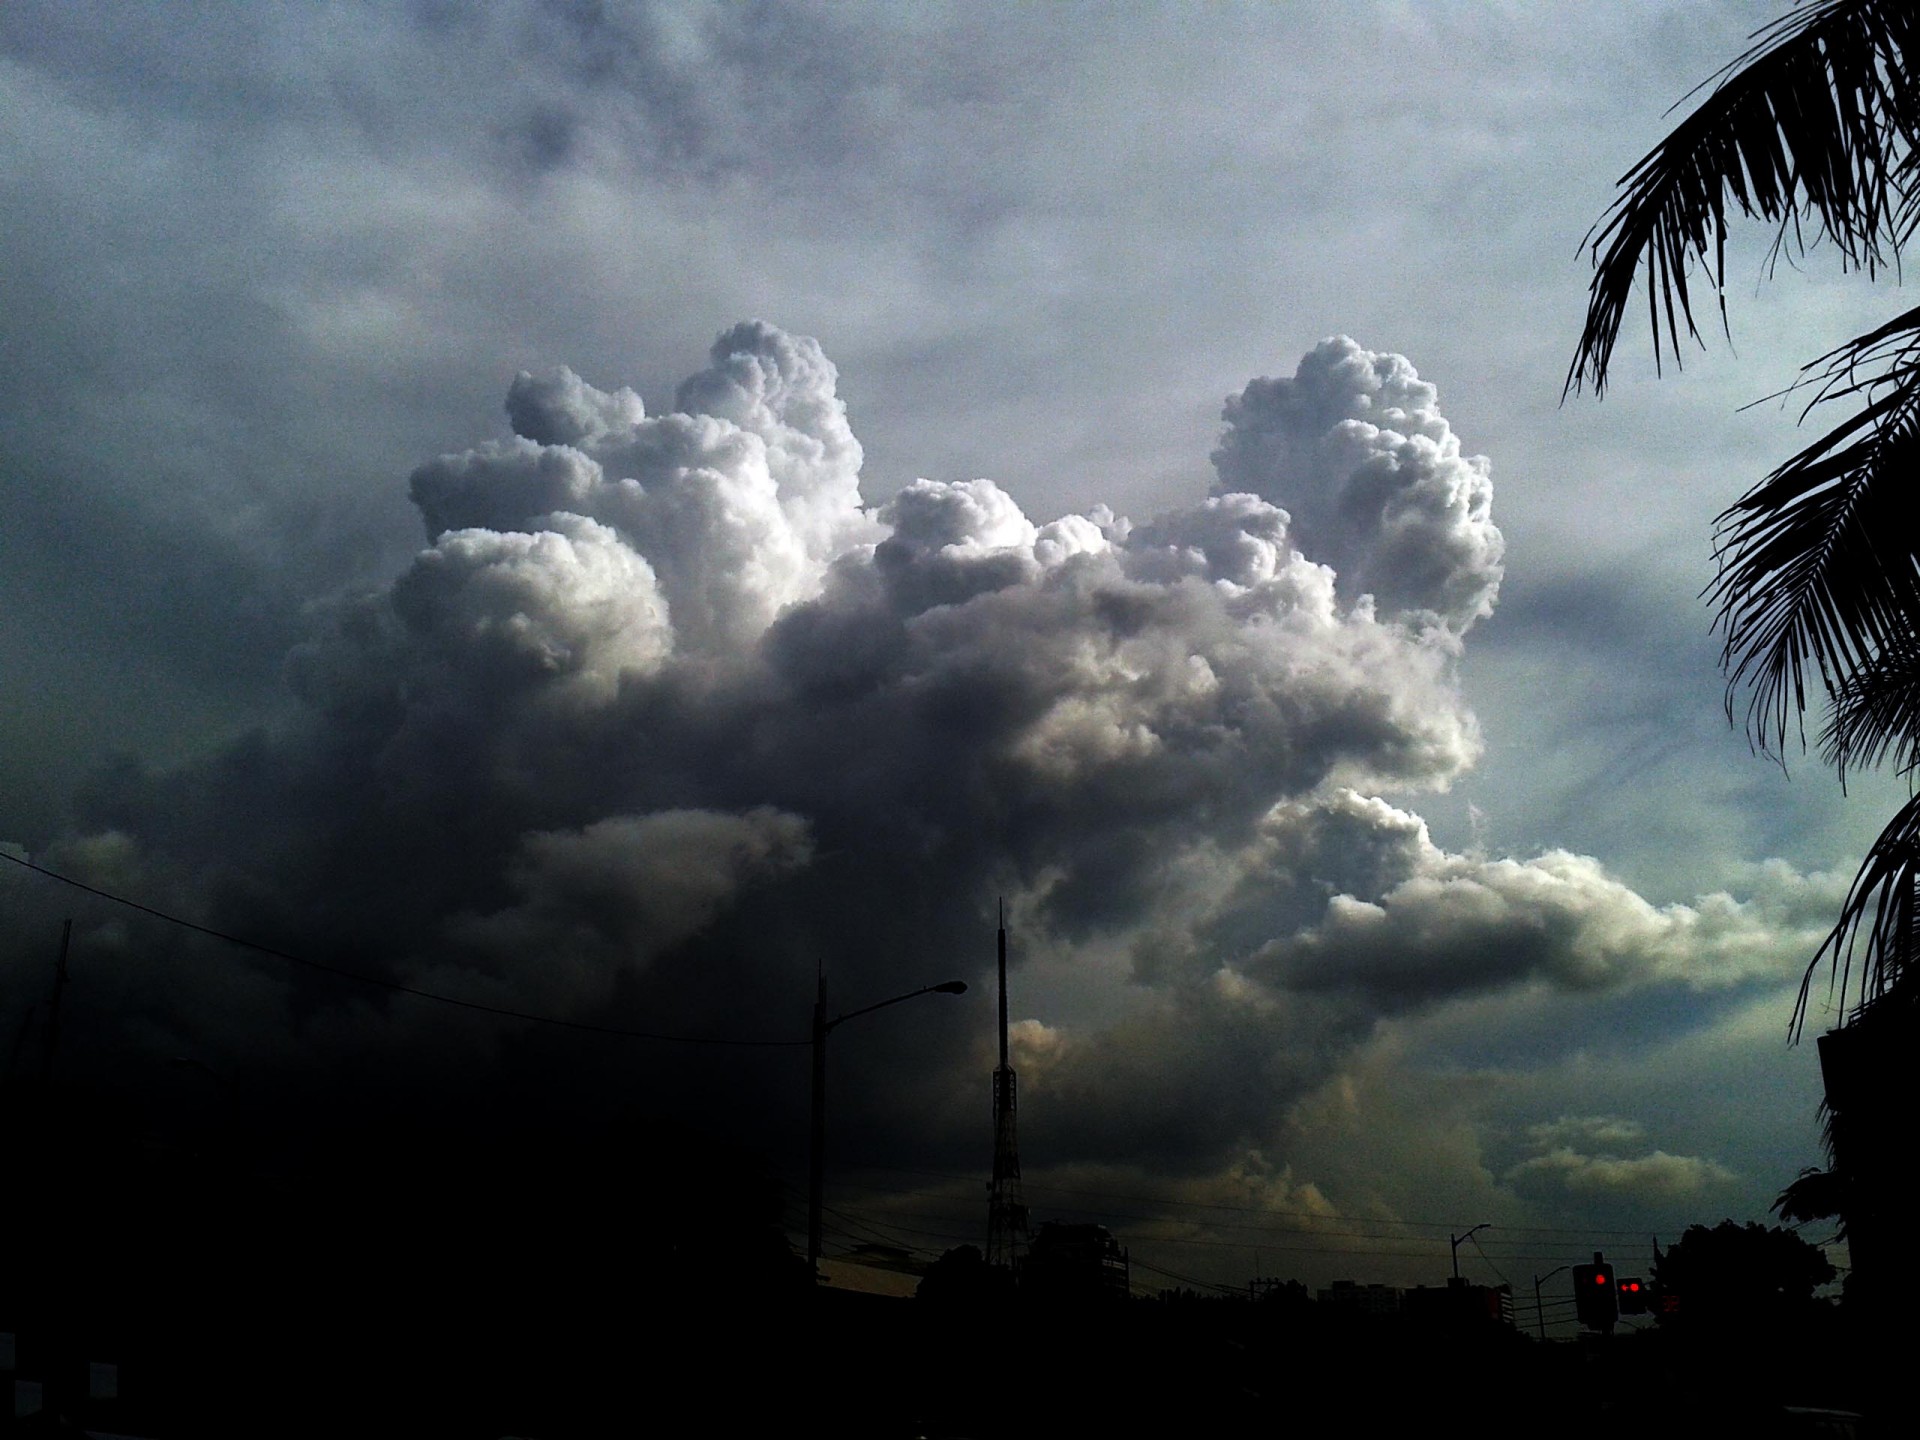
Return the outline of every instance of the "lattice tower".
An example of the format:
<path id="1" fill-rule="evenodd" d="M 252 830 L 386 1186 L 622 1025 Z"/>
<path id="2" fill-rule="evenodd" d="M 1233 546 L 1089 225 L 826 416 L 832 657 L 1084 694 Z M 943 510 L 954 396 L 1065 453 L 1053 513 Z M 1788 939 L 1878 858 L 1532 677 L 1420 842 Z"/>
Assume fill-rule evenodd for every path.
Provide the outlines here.
<path id="1" fill-rule="evenodd" d="M 1009 1062 L 1007 971 L 1007 934 L 1002 903 L 998 928 L 999 1032 L 999 1064 L 992 1074 L 994 1149 L 989 1208 L 987 1263 L 1016 1270 L 1025 1252 L 1028 1239 L 1028 1211 L 1023 1198 L 1017 1140 L 1017 1078 Z"/>

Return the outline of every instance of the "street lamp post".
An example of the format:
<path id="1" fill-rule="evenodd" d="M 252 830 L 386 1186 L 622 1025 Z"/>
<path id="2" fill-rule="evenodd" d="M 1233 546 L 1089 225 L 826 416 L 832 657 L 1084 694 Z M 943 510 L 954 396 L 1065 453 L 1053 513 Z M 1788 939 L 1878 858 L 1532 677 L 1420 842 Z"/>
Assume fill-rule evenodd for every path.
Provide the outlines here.
<path id="1" fill-rule="evenodd" d="M 831 1031 L 848 1020 L 928 994 L 964 994 L 968 987 L 964 981 L 954 980 L 925 987 L 851 1011 L 830 1020 L 826 1019 L 826 984 L 823 972 L 819 979 L 811 1029 L 812 1051 L 808 1252 L 809 1271 L 817 1282 L 819 1275 L 818 1265 L 821 1251 L 824 1184 L 826 1062 L 826 1040 Z"/>
<path id="2" fill-rule="evenodd" d="M 1536 1325 L 1538 1338 L 1544 1342 L 1545 1338 L 1543 1301 L 1541 1287 L 1544 1281 L 1570 1268 L 1570 1265 L 1561 1265 L 1543 1275 L 1535 1275 L 1534 1280 L 1534 1288 L 1536 1304 Z"/>
<path id="3" fill-rule="evenodd" d="M 1493 1222 L 1483 1222 L 1476 1225 L 1460 1236 L 1449 1236 L 1452 1253 L 1452 1280 L 1457 1285 L 1461 1279 L 1458 1266 L 1458 1246 L 1480 1230 L 1491 1227 Z"/>

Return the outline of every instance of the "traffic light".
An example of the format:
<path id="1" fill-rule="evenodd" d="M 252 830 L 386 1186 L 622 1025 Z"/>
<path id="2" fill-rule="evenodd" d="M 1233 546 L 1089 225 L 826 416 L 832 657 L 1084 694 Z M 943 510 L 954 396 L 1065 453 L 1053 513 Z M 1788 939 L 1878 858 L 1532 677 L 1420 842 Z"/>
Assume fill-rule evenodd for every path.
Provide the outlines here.
<path id="1" fill-rule="evenodd" d="M 1617 1279 L 1618 1311 L 1620 1315 L 1643 1315 L 1649 1313 L 1651 1297 L 1650 1287 L 1639 1277 Z"/>
<path id="2" fill-rule="evenodd" d="M 1595 1252 L 1593 1264 L 1572 1267 L 1577 1318 L 1584 1328 L 1610 1334 L 1616 1322 L 1619 1311 L 1619 1299 L 1613 1267 L 1605 1261 L 1602 1252 Z"/>

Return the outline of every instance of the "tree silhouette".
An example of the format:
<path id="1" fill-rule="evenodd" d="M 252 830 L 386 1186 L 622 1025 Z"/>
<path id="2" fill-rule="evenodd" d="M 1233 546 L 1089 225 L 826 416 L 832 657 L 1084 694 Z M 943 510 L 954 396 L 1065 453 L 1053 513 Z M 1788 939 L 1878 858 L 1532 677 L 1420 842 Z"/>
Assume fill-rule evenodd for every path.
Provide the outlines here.
<path id="1" fill-rule="evenodd" d="M 929 1267 L 916 1288 L 916 1299 L 930 1303 L 965 1309 L 979 1309 L 994 1301 L 1004 1301 L 1011 1288 L 1011 1276 L 989 1267 L 979 1247 L 965 1244 L 946 1251 Z"/>
<path id="2" fill-rule="evenodd" d="M 1692 1226 L 1654 1262 L 1651 1273 L 1653 1287 L 1661 1302 L 1661 1320 L 1690 1328 L 1751 1330 L 1803 1321 L 1812 1313 L 1815 1289 L 1834 1280 L 1837 1272 L 1821 1250 L 1789 1230 L 1723 1220 L 1717 1227 Z"/>

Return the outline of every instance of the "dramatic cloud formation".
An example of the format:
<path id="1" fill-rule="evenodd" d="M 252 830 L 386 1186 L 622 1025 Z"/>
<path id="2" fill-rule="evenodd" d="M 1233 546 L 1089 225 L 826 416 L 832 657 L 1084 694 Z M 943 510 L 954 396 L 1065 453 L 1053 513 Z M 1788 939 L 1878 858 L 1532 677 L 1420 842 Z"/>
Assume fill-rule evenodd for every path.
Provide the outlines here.
<path id="1" fill-rule="evenodd" d="M 1617 1153 L 1625 1147 L 1643 1143 L 1644 1128 L 1634 1121 L 1605 1117 L 1564 1117 L 1558 1121 L 1530 1127 L 1530 1140 L 1540 1151 L 1509 1170 L 1504 1178 L 1523 1187 L 1544 1182 L 1577 1194 L 1597 1192 L 1642 1196 L 1660 1200 L 1691 1198 L 1737 1178 L 1731 1170 L 1709 1159 L 1668 1154 L 1660 1149 L 1631 1158 Z M 1598 1153 L 1585 1153 L 1580 1146 L 1605 1147 Z"/>
<path id="2" fill-rule="evenodd" d="M 824 847 L 871 856 L 906 855 L 963 887 L 994 877 L 1036 893 L 1035 920 L 1069 930 L 1133 925 L 1233 865 L 1226 850 L 1253 844 L 1272 804 L 1338 779 L 1363 786 L 1442 787 L 1474 760 L 1477 732 L 1451 681 L 1458 634 L 1491 604 L 1500 538 L 1487 516 L 1484 462 L 1467 462 L 1409 366 L 1332 341 L 1308 356 L 1298 381 L 1260 385 L 1265 489 L 1285 490 L 1284 449 L 1313 457 L 1290 482 L 1320 512 L 1328 543 L 1355 557 L 1427 543 L 1424 586 L 1382 606 L 1370 593 L 1338 594 L 1335 573 L 1299 550 L 1287 509 L 1222 481 L 1206 502 L 1136 527 L 1102 509 L 1036 526 L 992 481 L 916 482 L 870 511 L 858 493 L 859 452 L 820 348 L 762 325 L 740 325 L 716 341 L 710 367 L 681 386 L 676 412 L 649 420 L 631 391 L 603 394 L 567 371 L 515 380 L 506 407 L 519 435 L 419 467 L 411 485 L 433 543 L 388 590 L 345 603 L 326 634 L 295 654 L 292 679 L 321 726 L 296 763 L 341 766 L 329 790 L 349 794 L 389 769 L 378 803 L 412 791 L 402 828 L 450 805 L 490 812 L 461 842 L 505 859 L 528 832 L 672 806 L 774 807 L 815 828 Z M 1419 427 L 1412 437 L 1344 418 L 1378 398 L 1383 373 L 1411 409 L 1380 403 L 1375 417 Z M 1244 396 L 1230 407 L 1229 447 L 1256 406 Z M 1292 382 L 1314 392 L 1316 406 L 1282 404 Z M 1370 504 L 1356 509 L 1338 498 L 1364 488 Z"/>
<path id="3" fill-rule="evenodd" d="M 1607 1242 L 1729 1216 L 1759 1220 L 1779 1186 L 1818 1157 L 1818 1055 L 1782 1042 L 1793 987 L 1895 795 L 1756 762 L 1726 723 L 1705 585 L 1713 515 L 1803 439 L 1792 407 L 1746 405 L 1787 385 L 1803 338 L 1878 324 L 1885 292 L 1829 277 L 1775 290 L 1677 383 L 1631 348 L 1605 405 L 1556 403 L 1585 285 L 1578 241 L 1673 103 L 1777 16 L 1778 0 L 1584 7 L 1156 7 L 503 1 L 483 6 L 0 4 L 0 349 L 1 849 L 317 962 L 501 1008 L 671 1036 L 803 1042 L 820 970 L 836 1010 L 958 975 L 975 991 L 888 1010 L 835 1031 L 830 1067 L 832 1203 L 923 1249 L 983 1240 L 994 901 L 1009 902 L 1024 1163 L 1036 1214 L 1103 1219 L 1148 1263 L 1241 1286 L 1264 1237 L 1268 1273 L 1432 1283 L 1449 1268 L 1446 1236 L 1488 1219 L 1470 1275 L 1543 1273 Z M 0 1022 L 35 1075 L 62 919 L 75 919 L 58 1072 L 364 1185 L 367 1211 L 402 1209 L 374 1159 L 336 1167 L 323 1137 L 571 1134 L 706 1202 L 674 1127 L 734 1140 L 791 1181 L 805 1174 L 806 1046 L 651 1044 L 437 1005 L 172 928 L 0 863 Z M 1764 230 L 1733 236 L 1732 272 L 1765 264 Z"/>
<path id="4" fill-rule="evenodd" d="M 750 322 L 728 329 L 664 415 L 562 369 L 518 375 L 505 400 L 513 434 L 418 466 L 409 486 L 430 542 L 390 584 L 333 598 L 286 666 L 299 713 L 198 765 L 104 776 L 54 860 L 88 879 L 175 902 L 201 920 L 447 994 L 589 1022 L 720 1038 L 795 1037 L 818 964 L 849 1004 L 958 973 L 980 979 L 992 896 L 1008 896 L 1019 936 L 1068 1012 L 1022 1020 L 1013 1037 L 1046 1162 L 1133 1179 L 1164 1198 L 1242 1192 L 1254 1208 L 1331 1211 L 1337 1202 L 1287 1165 L 1299 1107 L 1332 1081 L 1383 1020 L 1491 995 L 1720 987 L 1776 977 L 1805 951 L 1804 884 L 1784 868 L 1751 897 L 1654 906 L 1585 857 L 1555 851 L 1525 861 L 1442 851 L 1418 816 L 1381 796 L 1443 791 L 1476 762 L 1481 738 L 1455 677 L 1468 632 L 1493 610 L 1503 569 L 1486 458 L 1467 455 L 1410 362 L 1335 338 L 1228 400 L 1211 493 L 1137 525 L 1102 506 L 1039 523 L 991 480 L 917 480 L 870 506 L 834 368 L 814 341 Z M 305 1063 L 233 1034 L 285 1026 L 379 1046 L 402 1092 L 451 1054 L 518 1044 L 505 1021 L 450 1041 L 445 1018 L 288 983 L 269 969 L 241 995 L 131 986 L 126 1030 L 238 1048 L 269 1069 Z M 977 1145 L 973 1106 L 987 1035 L 974 1023 L 883 1033 L 847 1057 L 844 1108 L 848 1134 L 940 1156 Z M 1693 1195 L 1729 1174 L 1711 1161 L 1599 1148 L 1554 1135 L 1504 1174 L 1515 1186 Z M 776 1148 L 792 1140 L 790 1076 L 697 1060 L 673 1076 Z M 174 943 L 146 932 L 118 936 L 129 954 Z"/>
<path id="5" fill-rule="evenodd" d="M 1370 593 L 1384 615 L 1436 621 L 1460 631 L 1492 612 L 1501 572 L 1502 536 L 1490 522 L 1492 490 L 1486 457 L 1463 457 L 1458 440 L 1436 407 L 1437 391 L 1401 356 L 1371 354 L 1342 339 L 1320 345 L 1291 380 L 1257 380 L 1227 404 L 1228 434 L 1213 458 L 1224 490 L 1248 492 L 1289 506 L 1297 544 L 1337 571 L 1348 604 Z"/>

